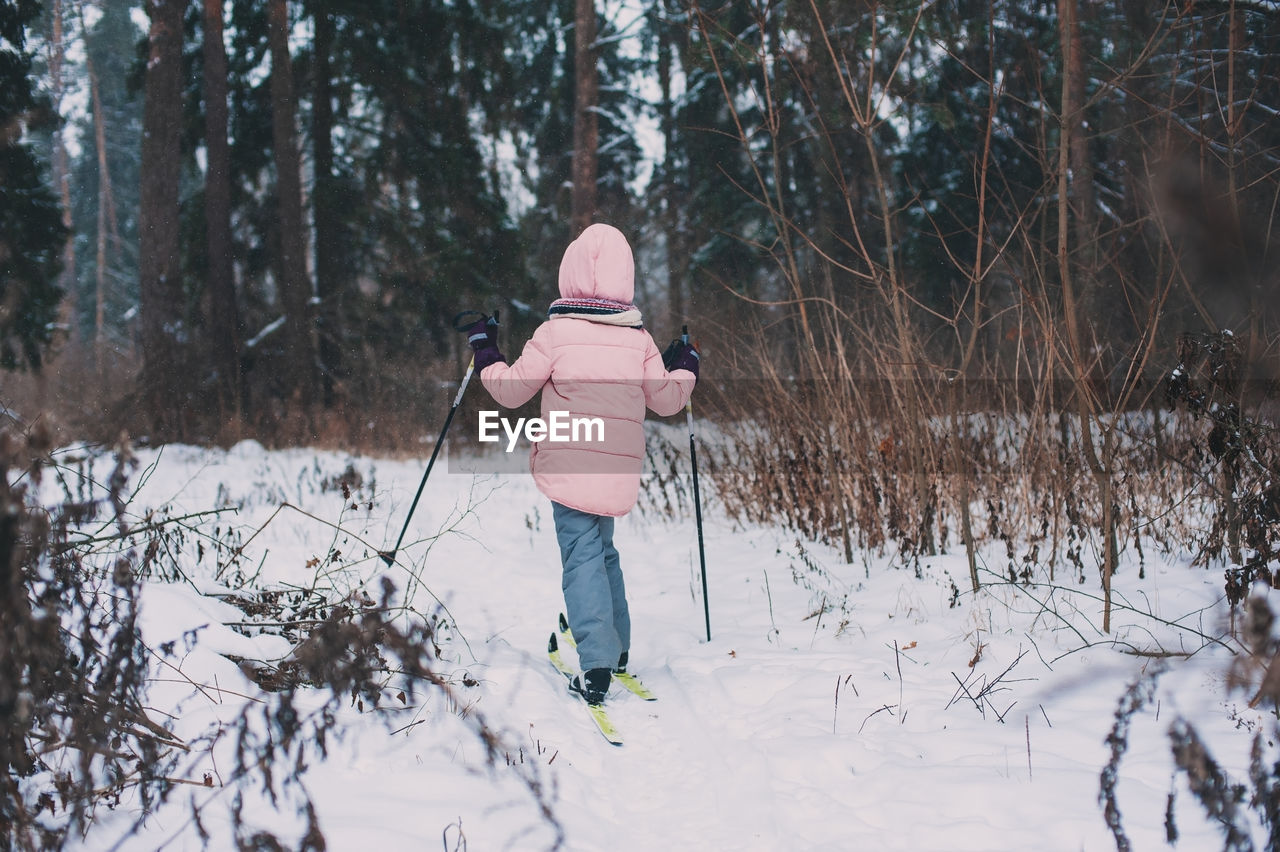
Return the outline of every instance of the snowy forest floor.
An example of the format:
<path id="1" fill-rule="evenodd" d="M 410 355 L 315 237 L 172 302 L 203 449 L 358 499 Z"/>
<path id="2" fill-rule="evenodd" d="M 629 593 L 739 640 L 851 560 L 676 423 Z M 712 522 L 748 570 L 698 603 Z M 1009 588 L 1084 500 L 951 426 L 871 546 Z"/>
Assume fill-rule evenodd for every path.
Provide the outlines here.
<path id="1" fill-rule="evenodd" d="M 634 625 L 631 667 L 659 696 L 648 704 L 615 686 L 607 705 L 626 741 L 620 749 L 605 742 L 545 658 L 546 641 L 562 608 L 558 551 L 548 503 L 525 475 L 473 475 L 436 469 L 394 567 L 375 554 L 394 542 L 422 473 L 422 463 L 307 450 L 269 451 L 247 441 L 227 451 L 178 446 L 140 452 L 131 522 L 227 509 L 184 522 L 185 534 L 165 544 L 184 577 L 148 580 L 141 596 L 143 637 L 154 653 L 148 705 L 188 746 L 173 774 L 185 780 L 145 820 L 131 798 L 97 812 L 83 849 L 177 850 L 234 848 L 232 813 L 297 845 L 306 829 L 302 794 L 309 796 L 329 850 L 502 849 L 933 850 L 1103 850 L 1117 846 L 1100 804 L 1100 778 L 1113 753 L 1107 739 L 1126 689 L 1141 677 L 1152 692 L 1133 716 L 1115 790 L 1124 830 L 1136 849 L 1165 847 L 1170 794 L 1179 848 L 1218 848 L 1223 837 L 1175 768 L 1168 731 L 1179 717 L 1192 723 L 1225 769 L 1244 782 L 1254 733 L 1274 738 L 1275 714 L 1227 690 L 1227 669 L 1240 645 L 1229 637 L 1221 568 L 1191 567 L 1189 554 L 1147 555 L 1142 571 L 1131 548 L 1116 579 L 1112 632 L 1103 635 L 1099 577 L 1060 565 L 1056 584 L 1009 585 L 1002 545 L 986 555 L 985 589 L 972 595 L 963 551 L 921 559 L 917 572 L 886 554 L 858 553 L 852 566 L 838 553 L 772 527 L 737 527 L 706 499 L 706 543 L 712 639 L 706 642 L 694 522 L 632 515 L 616 526 Z M 391 682 L 377 708 L 344 701 L 324 755 L 311 754 L 300 788 L 273 781 L 236 784 L 235 719 L 269 699 L 245 669 L 278 665 L 292 650 L 283 630 L 226 602 L 230 593 L 319 587 L 336 601 L 362 592 L 375 599 L 383 575 L 411 597 L 412 613 L 441 616 L 439 672 L 454 684 L 453 698 L 429 688 L 404 696 Z M 492 766 L 473 727 L 480 718 L 502 738 Z M 322 705 L 302 690 L 295 703 L 303 715 Z M 1262 843 L 1266 829 L 1250 816 L 1254 841 Z M 91 460 L 100 477 L 110 458 Z"/>

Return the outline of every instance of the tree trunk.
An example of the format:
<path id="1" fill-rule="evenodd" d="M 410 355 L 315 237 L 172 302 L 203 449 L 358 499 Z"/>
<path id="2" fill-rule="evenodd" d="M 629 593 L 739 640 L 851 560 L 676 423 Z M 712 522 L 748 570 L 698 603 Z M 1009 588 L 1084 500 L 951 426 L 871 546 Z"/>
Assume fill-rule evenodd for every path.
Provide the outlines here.
<path id="1" fill-rule="evenodd" d="M 676 107 L 672 95 L 673 39 L 672 12 L 667 7 L 670 0 L 663 0 L 655 26 L 658 35 L 657 52 L 657 73 L 660 93 L 659 114 L 661 131 L 664 143 L 664 157 L 662 173 L 662 224 L 665 240 L 666 266 L 668 281 L 668 301 L 671 328 L 683 323 L 685 316 L 684 281 L 684 250 L 675 178 L 676 172 Z"/>
<path id="2" fill-rule="evenodd" d="M 90 84 L 91 105 L 98 170 L 98 194 L 96 228 L 95 289 L 94 359 L 98 370 L 102 371 L 105 366 L 105 316 L 108 258 L 108 236 L 112 237 L 111 246 L 118 255 L 120 248 L 120 240 L 107 146 L 104 107 L 100 93 L 99 79 L 90 54 L 86 52 L 85 64 Z"/>
<path id="3" fill-rule="evenodd" d="M 63 249 L 63 264 L 59 279 L 59 286 L 64 292 L 60 321 L 67 327 L 69 337 L 73 342 L 79 339 L 78 307 L 73 224 L 68 155 L 62 129 L 58 128 L 52 135 L 53 150 L 52 157 L 53 178 L 58 190 L 63 225 L 67 230 L 67 237 Z M 64 17 L 62 0 L 52 0 L 53 27 L 49 73 L 52 85 L 52 108 L 55 115 L 61 115 L 64 88 L 62 70 L 65 53 Z"/>
<path id="4" fill-rule="evenodd" d="M 1064 66 L 1061 93 L 1058 180 L 1058 235 L 1057 258 L 1063 297 L 1063 311 L 1078 395 L 1085 392 L 1092 337 L 1085 338 L 1080 323 L 1091 316 L 1087 269 L 1079 281 L 1075 274 L 1073 253 L 1082 250 L 1085 233 L 1080 226 L 1083 203 L 1081 177 L 1077 169 L 1085 155 L 1080 99 L 1083 95 L 1083 62 L 1077 13 L 1077 0 L 1058 0 L 1060 40 Z M 1075 246 L 1071 245 L 1072 221 L 1077 223 Z M 1086 430 L 1084 437 L 1087 444 L 1091 440 Z"/>
<path id="5" fill-rule="evenodd" d="M 331 408 L 336 404 L 335 383 L 341 369 L 342 309 L 343 284 L 340 269 L 341 230 L 338 218 L 339 199 L 333 171 L 333 122 L 331 54 L 334 35 L 334 19 L 327 13 L 316 9 L 314 16 L 314 38 L 315 70 L 312 126 L 315 178 L 313 197 L 316 241 L 316 282 L 319 299 L 318 342 L 324 407 Z"/>
<path id="6" fill-rule="evenodd" d="M 1101 473 L 1096 476 L 1100 482 L 1100 489 L 1103 502 L 1102 515 L 1104 550 L 1102 577 L 1104 596 L 1103 633 L 1110 634 L 1112 607 L 1112 587 L 1113 577 L 1118 564 L 1117 518 L 1115 510 L 1114 479 L 1112 472 L 1114 468 L 1114 432 L 1112 426 L 1107 426 L 1103 439 L 1103 464 Z"/>
<path id="7" fill-rule="evenodd" d="M 1088 145 L 1088 130 L 1085 111 L 1086 83 L 1085 52 L 1079 19 L 1081 8 L 1080 0 L 1060 0 L 1060 10 L 1063 15 L 1061 36 L 1066 78 L 1063 84 L 1069 88 L 1069 102 L 1064 105 L 1064 132 L 1070 135 L 1070 200 L 1075 227 L 1078 293 L 1090 326 L 1097 313 L 1098 278 L 1096 216 L 1097 201 L 1094 186 L 1094 164 Z M 1090 343 L 1096 341 L 1097 334 L 1090 328 Z"/>
<path id="8" fill-rule="evenodd" d="M 228 141 L 228 96 L 227 59 L 223 37 L 223 0 L 203 0 L 203 39 L 205 118 L 207 165 L 205 180 L 206 241 L 208 256 L 205 301 L 207 306 L 208 340 L 212 365 L 216 372 L 216 385 L 221 417 L 240 412 L 240 321 L 233 274 L 232 252 L 230 173 L 230 151 Z"/>
<path id="9" fill-rule="evenodd" d="M 144 408 L 160 438 L 180 437 L 180 412 L 186 410 L 179 395 L 185 382 L 182 281 L 180 277 L 179 236 L 180 131 L 182 124 L 182 28 L 185 0 L 153 0 L 147 6 L 150 19 L 148 55 L 145 77 L 139 224 L 140 342 L 143 359 L 141 390 Z"/>
<path id="10" fill-rule="evenodd" d="M 572 165 L 572 202 L 571 219 L 572 231 L 574 238 L 593 222 L 596 204 L 598 129 L 598 82 L 596 42 L 596 22 L 594 0 L 576 0 L 575 47 L 575 76 L 574 147 Z"/>
<path id="11" fill-rule="evenodd" d="M 1058 0 L 1060 36 L 1064 65 L 1061 106 L 1058 175 L 1058 234 L 1057 261 L 1063 297 L 1063 311 L 1072 369 L 1082 450 L 1102 500 L 1101 531 L 1104 540 L 1102 574 L 1104 598 L 1103 632 L 1110 632 L 1111 581 L 1117 565 L 1111 455 L 1112 427 L 1100 414 L 1101 401 L 1089 382 L 1094 366 L 1096 336 L 1092 332 L 1092 319 L 1096 314 L 1096 279 L 1094 263 L 1073 263 L 1073 255 L 1088 258 L 1095 249 L 1092 227 L 1092 169 L 1087 164 L 1083 118 L 1083 55 L 1078 18 L 1078 0 Z M 1099 459 L 1093 429 L 1095 422 L 1102 433 L 1104 457 Z M 1081 320 L 1087 321 L 1090 331 L 1086 339 Z M 1076 224 L 1074 246 L 1071 237 L 1071 222 Z"/>
<path id="12" fill-rule="evenodd" d="M 269 0 L 269 39 L 272 62 L 270 81 L 272 108 L 273 139 L 280 237 L 278 264 L 280 304 L 285 315 L 284 332 L 286 352 L 280 368 L 287 387 L 291 388 L 292 401 L 304 409 L 309 409 L 314 397 L 313 385 L 315 360 L 311 320 L 311 289 L 306 263 L 302 200 L 300 156 L 295 121 L 295 97 L 292 70 L 288 49 L 289 17 L 286 0 Z"/>

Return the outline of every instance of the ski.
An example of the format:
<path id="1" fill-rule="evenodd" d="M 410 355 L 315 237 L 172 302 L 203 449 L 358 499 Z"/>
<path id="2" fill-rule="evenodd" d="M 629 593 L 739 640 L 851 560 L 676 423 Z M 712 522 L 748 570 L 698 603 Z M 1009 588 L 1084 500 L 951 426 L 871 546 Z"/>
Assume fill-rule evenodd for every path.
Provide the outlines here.
<path id="1" fill-rule="evenodd" d="M 632 674 L 624 672 L 613 672 L 613 679 L 625 688 L 640 698 L 646 701 L 656 701 L 657 697 L 646 685 Z"/>
<path id="2" fill-rule="evenodd" d="M 614 671 L 613 680 L 640 698 L 646 701 L 656 701 L 657 697 L 641 680 L 634 675 L 626 672 L 620 672 Z M 561 612 L 558 619 L 558 630 L 561 638 L 568 646 L 576 648 L 576 642 L 573 637 L 565 615 Z"/>
<path id="3" fill-rule="evenodd" d="M 623 741 L 620 734 L 602 705 L 585 704 L 589 715 L 603 737 L 612 744 L 618 746 L 622 745 Z M 578 675 L 564 660 L 560 652 L 556 634 L 552 633 L 549 640 L 548 649 L 549 658 L 555 669 L 563 675 L 571 682 Z M 579 698 L 583 697 L 578 693 L 574 693 Z"/>

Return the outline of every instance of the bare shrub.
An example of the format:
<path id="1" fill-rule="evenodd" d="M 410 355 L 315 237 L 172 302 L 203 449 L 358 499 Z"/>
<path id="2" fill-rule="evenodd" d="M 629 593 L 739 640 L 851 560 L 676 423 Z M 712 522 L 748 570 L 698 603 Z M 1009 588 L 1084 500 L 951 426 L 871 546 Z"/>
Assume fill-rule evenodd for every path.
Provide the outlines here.
<path id="1" fill-rule="evenodd" d="M 1266 849 L 1280 848 L 1280 757 L 1275 746 L 1280 730 L 1273 720 L 1271 732 L 1255 731 L 1252 740 L 1247 780 L 1236 779 L 1220 765 L 1191 721 L 1179 716 L 1168 727 L 1167 734 L 1176 778 L 1183 777 L 1192 795 L 1223 835 L 1224 849 L 1236 852 L 1255 849 L 1254 832 L 1259 823 L 1266 832 Z M 1263 595 L 1252 595 L 1247 601 L 1241 635 L 1246 652 L 1233 658 L 1228 669 L 1229 691 L 1242 691 L 1251 696 L 1248 704 L 1255 707 L 1264 700 L 1280 711 L 1280 642 L 1274 635 L 1275 615 Z M 1105 818 L 1120 851 L 1133 848 L 1123 828 L 1116 792 L 1120 764 L 1127 749 L 1131 718 L 1152 700 L 1155 681 L 1167 668 L 1159 661 L 1132 683 L 1118 703 L 1116 721 L 1107 739 L 1112 755 L 1101 775 L 1100 798 Z M 1171 845 L 1178 841 L 1176 792 L 1170 792 L 1165 815 L 1166 837 Z"/>
<path id="2" fill-rule="evenodd" d="M 1141 24 L 1070 0 L 1056 5 L 1057 17 L 1032 15 L 1014 3 L 976 8 L 959 29 L 946 20 L 960 5 L 804 4 L 793 7 L 695 7 L 695 33 L 740 144 L 742 199 L 759 211 L 743 247 L 775 261 L 769 285 L 738 294 L 749 318 L 735 331 L 749 346 L 717 370 L 728 437 L 712 483 L 732 516 L 755 523 L 776 522 L 843 549 L 849 561 L 858 546 L 891 553 L 902 568 L 953 545 L 965 548 L 972 592 L 980 588 L 979 547 L 1004 549 L 1002 576 L 1012 581 L 1054 580 L 1060 568 L 1102 587 L 1102 631 L 1110 632 L 1113 579 L 1129 547 L 1144 571 L 1147 547 L 1177 550 L 1201 518 L 1204 478 L 1219 478 L 1210 501 L 1236 492 L 1197 447 L 1198 427 L 1161 409 L 1160 378 L 1175 363 L 1174 337 L 1185 329 L 1248 326 L 1245 359 L 1251 371 L 1275 360 L 1275 277 L 1263 262 L 1273 235 L 1248 223 L 1268 221 L 1280 192 L 1270 104 L 1249 102 L 1228 122 L 1198 120 L 1197 100 L 1231 101 L 1207 59 L 1220 56 L 1242 79 L 1275 67 L 1271 36 L 1242 42 L 1242 34 L 1268 32 L 1270 11 L 1232 6 L 1209 15 L 1188 7 L 1167 7 Z M 1233 507 L 1224 526 L 1229 553 L 1252 516 L 1263 538 L 1276 534 L 1268 496 L 1248 516 Z M 902 129 L 937 121 L 937 99 L 947 103 L 932 139 L 951 153 L 945 162 Z M 1194 168 L 1182 155 L 1199 150 Z"/>
<path id="3" fill-rule="evenodd" d="M 1119 701 L 1115 714 L 1115 720 L 1106 740 L 1111 755 L 1100 776 L 1100 793 L 1099 798 L 1104 810 L 1104 818 L 1115 840 L 1118 852 L 1127 852 L 1132 846 L 1124 830 L 1116 792 L 1119 776 L 1119 766 L 1128 747 L 1129 730 L 1133 716 L 1152 700 L 1156 681 L 1164 668 L 1157 664 L 1132 682 Z"/>
<path id="4" fill-rule="evenodd" d="M 186 784 L 220 789 L 230 794 L 231 829 L 239 849 L 325 849 L 323 832 L 302 780 L 309 766 L 326 756 L 329 743 L 344 734 L 343 708 L 374 712 L 388 725 L 417 700 L 436 695 L 481 742 L 488 765 L 494 768 L 506 750 L 498 735 L 457 691 L 472 685 L 440 674 L 439 658 L 453 628 L 450 618 L 417 614 L 395 600 L 398 593 L 389 579 L 381 582 L 376 600 L 363 593 L 340 592 L 333 583 L 287 593 L 253 589 L 253 577 L 241 559 L 245 543 L 218 519 L 225 508 L 176 517 L 161 511 L 130 527 L 134 458 L 126 441 L 117 442 L 111 471 L 98 482 L 92 452 L 53 454 L 48 430 L 21 431 L 0 428 L 0 767 L 0 846 L 22 850 L 58 849 L 91 831 L 96 811 L 125 803 L 138 815 L 130 833 Z M 208 733 L 207 740 L 184 742 L 149 714 L 145 693 L 155 664 L 177 670 L 183 650 L 170 643 L 151 649 L 138 631 L 137 618 L 146 583 L 190 582 L 181 562 L 209 553 L 245 587 L 229 598 L 242 607 L 245 633 L 269 630 L 290 639 L 294 647 L 284 664 L 270 667 L 242 659 L 241 666 L 263 689 L 228 726 Z M 279 811 L 295 808 L 300 835 L 290 841 L 253 826 L 245 803 L 264 798 Z M 560 843 L 564 838 L 533 764 L 518 773 Z M 198 770 L 217 741 L 229 735 L 234 743 L 235 763 L 227 773 Z M 317 483 L 318 488 L 341 490 L 344 503 L 351 503 L 364 479 L 352 469 Z M 212 840 L 194 803 L 189 822 L 208 845 Z M 48 509 L 41 484 L 52 484 L 62 499 Z M 342 554 L 331 547 L 325 568 L 341 567 Z"/>
<path id="5" fill-rule="evenodd" d="M 1224 836 L 1224 852 L 1241 852 L 1254 849 L 1248 825 L 1243 818 L 1243 810 L 1250 803 L 1246 786 L 1235 781 L 1218 765 L 1192 725 L 1184 719 L 1178 719 L 1170 726 L 1169 737 L 1176 767 L 1185 775 L 1191 790 L 1210 818 L 1217 822 Z M 1275 848 L 1276 839 L 1273 835 L 1269 848 Z"/>
<path id="6" fill-rule="evenodd" d="M 140 443 L 157 444 L 167 440 L 226 447 L 250 438 L 270 447 L 297 446 L 411 454 L 421 452 L 425 440 L 433 437 L 455 391 L 465 365 L 437 352 L 378 360 L 371 351 L 365 353 L 358 373 L 353 371 L 334 384 L 334 398 L 329 408 L 302 409 L 276 384 L 278 377 L 268 371 L 257 371 L 244 389 L 248 403 L 231 409 L 219 408 L 217 395 L 192 384 L 181 399 L 171 400 L 172 407 L 184 409 L 179 427 L 174 434 L 158 435 L 149 429 L 148 413 L 139 405 L 137 394 L 138 365 L 135 353 L 122 345 L 108 358 L 104 355 L 96 362 L 74 345 L 52 355 L 48 368 L 39 373 L 6 373 L 0 395 L 0 405 L 28 424 L 43 419 L 53 428 L 54 442 L 87 441 L 110 444 L 123 429 Z"/>
<path id="7" fill-rule="evenodd" d="M 1180 338 L 1178 363 L 1165 382 L 1169 403 L 1187 411 L 1196 424 L 1196 439 L 1190 448 L 1194 455 L 1190 463 L 1204 472 L 1201 487 L 1212 497 L 1212 524 L 1200 543 L 1202 559 L 1227 559 L 1226 592 L 1233 608 L 1245 598 L 1252 583 L 1259 578 L 1273 585 L 1277 583 L 1276 570 L 1280 565 L 1280 436 L 1273 427 L 1249 415 L 1250 407 L 1259 405 L 1258 388 L 1249 382 L 1241 349 L 1234 335 L 1228 331 L 1215 334 L 1186 334 Z M 1266 387 L 1261 401 L 1268 401 Z"/>
<path id="8" fill-rule="evenodd" d="M 60 505 L 46 511 L 36 493 L 49 466 L 50 435 L 39 428 L 26 433 L 0 429 L 0 672 L 0 834 L 7 848 L 31 850 L 60 848 L 73 833 L 84 829 L 96 805 L 116 802 L 127 788 L 138 789 L 144 810 L 164 796 L 166 773 L 182 744 L 148 716 L 143 699 L 149 659 L 136 630 L 139 588 L 137 552 L 124 553 L 107 566 L 95 565 L 72 542 L 68 531 L 105 513 L 125 532 L 121 512 L 131 456 L 126 445 L 118 446 L 105 500 L 76 501 L 69 491 Z"/>

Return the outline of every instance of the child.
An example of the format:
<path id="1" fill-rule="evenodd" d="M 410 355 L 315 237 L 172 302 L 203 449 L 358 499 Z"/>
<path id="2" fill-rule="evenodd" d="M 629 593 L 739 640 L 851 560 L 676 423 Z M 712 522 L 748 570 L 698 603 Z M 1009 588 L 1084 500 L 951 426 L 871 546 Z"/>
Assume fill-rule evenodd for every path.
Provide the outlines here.
<path id="1" fill-rule="evenodd" d="M 643 425 L 646 407 L 663 416 L 675 414 L 687 403 L 698 377 L 699 355 L 693 347 L 675 340 L 665 354 L 659 352 L 634 305 L 634 264 L 631 249 L 619 229 L 594 223 L 566 248 L 559 270 L 559 299 L 551 304 L 548 320 L 538 328 L 515 363 L 508 365 L 495 344 L 494 325 L 481 320 L 468 331 L 481 381 L 497 403 L 508 408 L 521 406 L 541 390 L 541 418 L 550 423 L 552 412 L 567 412 L 567 419 L 599 419 L 604 430 L 585 428 L 570 441 L 541 441 L 532 445 L 530 465 L 538 489 L 551 500 L 563 569 L 562 584 L 568 620 L 576 641 L 583 675 L 570 686 L 592 704 L 603 702 L 615 670 L 624 671 L 630 644 L 630 621 L 618 551 L 613 544 L 614 519 L 627 514 L 636 503 L 645 448 Z"/>

